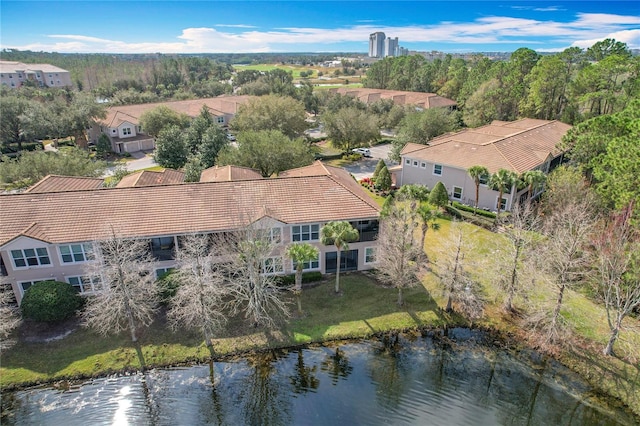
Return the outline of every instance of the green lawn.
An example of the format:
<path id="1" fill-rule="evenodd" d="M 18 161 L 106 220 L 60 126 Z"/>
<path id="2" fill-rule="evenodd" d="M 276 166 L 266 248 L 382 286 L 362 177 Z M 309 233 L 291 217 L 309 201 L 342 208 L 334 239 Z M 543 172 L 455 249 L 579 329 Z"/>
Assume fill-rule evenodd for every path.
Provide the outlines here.
<path id="1" fill-rule="evenodd" d="M 421 326 L 440 327 L 452 320 L 447 316 L 443 316 L 436 308 L 434 301 L 422 287 L 406 291 L 406 306 L 399 310 L 396 304 L 397 291 L 392 288 L 383 287 L 366 275 L 355 273 L 341 276 L 341 295 L 337 296 L 333 293 L 334 283 L 331 279 L 303 292 L 303 307 L 305 314 L 302 318 L 292 317 L 276 330 L 270 330 L 248 328 L 236 320 L 230 322 L 227 333 L 215 341 L 215 351 L 220 356 L 266 347 L 283 347 L 327 340 L 369 336 L 377 332 L 394 329 L 415 328 Z M 98 375 L 125 369 L 135 369 L 140 367 L 138 356 L 126 333 L 104 338 L 84 329 L 79 329 L 66 338 L 48 343 L 30 343 L 20 342 L 3 354 L 0 370 L 0 386 L 4 388 L 17 384 L 56 380 L 62 378 Z M 166 365 L 195 360 L 203 361 L 210 355 L 198 334 L 181 330 L 174 332 L 167 328 L 165 321 L 160 318 L 139 338 L 144 360 L 147 366 Z"/>
<path id="2" fill-rule="evenodd" d="M 396 305 L 397 290 L 381 285 L 367 274 L 358 273 L 344 274 L 341 280 L 341 295 L 335 296 L 333 278 L 304 290 L 302 297 L 305 316 L 292 316 L 275 330 L 249 328 L 236 319 L 231 320 L 227 331 L 214 342 L 217 356 L 240 353 L 256 349 L 283 347 L 327 340 L 365 337 L 384 331 L 422 327 L 437 327 L 467 324 L 461 318 L 443 313 L 444 300 L 438 285 L 437 266 L 432 264 L 434 271 L 426 274 L 422 286 L 405 292 L 406 305 L 400 309 Z M 593 386 L 618 398 L 640 415 L 640 320 L 628 319 L 616 348 L 619 358 L 605 357 L 600 353 L 609 335 L 603 308 L 577 291 L 568 291 L 562 313 L 576 336 L 554 351 L 555 357 L 590 381 Z M 4 388 L 17 384 L 33 383 L 69 377 L 90 376 L 140 367 L 139 356 L 126 334 L 104 338 L 82 328 L 60 341 L 42 344 L 20 342 L 2 355 L 2 365 L 0 369 L 0 386 Z M 198 334 L 181 330 L 173 332 L 160 317 L 140 338 L 141 352 L 147 367 L 206 360 L 210 355 Z M 526 345 L 527 331 L 519 324 L 519 320 L 501 312 L 502 293 L 480 268 L 474 274 L 483 283 L 488 304 L 485 317 L 475 325 L 494 329 L 514 337 L 519 346 Z M 476 249 L 470 258 L 487 259 L 503 237 L 471 224 L 461 223 L 466 235 L 476 241 Z M 425 243 L 426 252 L 433 262 L 442 256 L 442 240 L 450 231 L 452 224 L 449 220 L 440 220 L 440 231 L 429 231 Z M 553 291 L 543 280 L 536 279 L 528 302 L 517 300 L 517 305 L 523 309 L 527 304 L 555 297 Z"/>

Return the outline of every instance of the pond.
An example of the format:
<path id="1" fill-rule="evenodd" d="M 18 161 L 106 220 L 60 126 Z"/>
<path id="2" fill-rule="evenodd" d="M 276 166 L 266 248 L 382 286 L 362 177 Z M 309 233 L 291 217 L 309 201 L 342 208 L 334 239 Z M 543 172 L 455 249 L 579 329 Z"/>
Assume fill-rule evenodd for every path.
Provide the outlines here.
<path id="1" fill-rule="evenodd" d="M 590 387 L 564 367 L 533 352 L 516 354 L 493 347 L 488 336 L 480 332 L 463 329 L 449 330 L 449 340 L 433 335 L 402 335 L 398 337 L 266 353 L 233 361 L 215 362 L 212 377 L 209 365 L 151 370 L 146 373 L 97 379 L 71 385 L 65 390 L 42 387 L 3 394 L 3 425 L 98 425 L 102 424 L 123 425 L 430 425 L 636 425 L 639 419 L 623 409 L 614 407 L 596 398 Z"/>

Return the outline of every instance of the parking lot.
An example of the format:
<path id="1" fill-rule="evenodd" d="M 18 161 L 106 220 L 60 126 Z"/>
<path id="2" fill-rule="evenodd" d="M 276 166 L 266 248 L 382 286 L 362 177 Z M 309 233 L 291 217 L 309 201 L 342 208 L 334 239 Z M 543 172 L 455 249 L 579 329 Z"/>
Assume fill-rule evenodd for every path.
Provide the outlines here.
<path id="1" fill-rule="evenodd" d="M 343 167 L 348 171 L 358 180 L 363 178 L 372 176 L 379 160 L 383 159 L 388 166 L 396 165 L 397 163 L 390 162 L 387 157 L 392 147 L 392 144 L 383 144 L 370 147 L 371 157 L 364 157 L 361 159 Z"/>

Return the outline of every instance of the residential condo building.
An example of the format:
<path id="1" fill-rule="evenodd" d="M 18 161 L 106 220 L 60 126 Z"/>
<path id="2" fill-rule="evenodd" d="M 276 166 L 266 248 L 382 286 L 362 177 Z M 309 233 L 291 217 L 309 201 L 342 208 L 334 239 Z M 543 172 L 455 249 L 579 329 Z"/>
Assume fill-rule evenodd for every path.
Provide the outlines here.
<path id="1" fill-rule="evenodd" d="M 72 86 L 70 72 L 52 65 L 46 64 L 27 64 L 11 61 L 0 61 L 0 84 L 10 88 L 18 88 L 28 82 L 30 82 L 38 87 L 68 87 Z"/>

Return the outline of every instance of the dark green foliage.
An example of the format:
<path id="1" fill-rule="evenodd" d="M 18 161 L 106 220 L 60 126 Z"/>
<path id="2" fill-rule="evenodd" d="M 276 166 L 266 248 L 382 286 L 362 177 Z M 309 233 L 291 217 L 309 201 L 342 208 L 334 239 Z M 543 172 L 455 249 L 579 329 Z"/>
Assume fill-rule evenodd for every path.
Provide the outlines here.
<path id="1" fill-rule="evenodd" d="M 390 173 L 386 165 L 381 169 L 375 182 L 375 186 L 382 191 L 388 191 L 391 187 L 392 181 Z"/>
<path id="2" fill-rule="evenodd" d="M 316 282 L 322 280 L 322 273 L 318 271 L 313 271 L 311 272 L 303 272 L 302 277 L 302 284 L 307 283 Z M 278 286 L 285 287 L 289 287 L 295 285 L 295 273 L 290 275 L 285 275 L 277 277 Z"/>
<path id="3" fill-rule="evenodd" d="M 157 280 L 157 284 L 159 287 L 159 297 L 161 305 L 168 305 L 177 292 L 179 286 L 179 282 L 174 278 L 172 272 L 170 271 L 163 275 Z"/>
<path id="4" fill-rule="evenodd" d="M 473 207 L 467 206 L 458 202 L 453 202 L 454 207 L 460 210 L 473 213 L 474 211 L 479 215 L 489 218 L 494 219 L 496 218 L 496 214 L 492 212 L 481 209 L 474 209 Z"/>
<path id="5" fill-rule="evenodd" d="M 448 194 L 446 189 L 443 183 L 439 181 L 432 190 L 429 195 L 429 203 L 439 207 L 444 207 L 448 204 L 449 200 Z"/>
<path id="6" fill-rule="evenodd" d="M 375 182 L 381 170 L 381 169 L 386 167 L 386 165 L 383 159 L 380 159 L 373 174 L 372 178 L 374 182 Z"/>
<path id="7" fill-rule="evenodd" d="M 48 322 L 54 322 L 63 320 L 73 315 L 82 305 L 83 300 L 72 286 L 66 282 L 54 281 L 44 281 L 35 284 L 28 288 L 25 293 L 21 303 L 21 307 L 24 317 L 37 321 Z"/>
<path id="8" fill-rule="evenodd" d="M 422 202 L 427 201 L 429 197 L 429 190 L 426 186 L 417 184 L 406 184 L 408 185 L 403 185 L 398 189 L 398 193 L 412 199 Z"/>
<path id="9" fill-rule="evenodd" d="M 96 156 L 102 159 L 104 159 L 112 153 L 111 144 L 109 138 L 106 134 L 102 133 L 98 139 L 96 146 Z"/>

